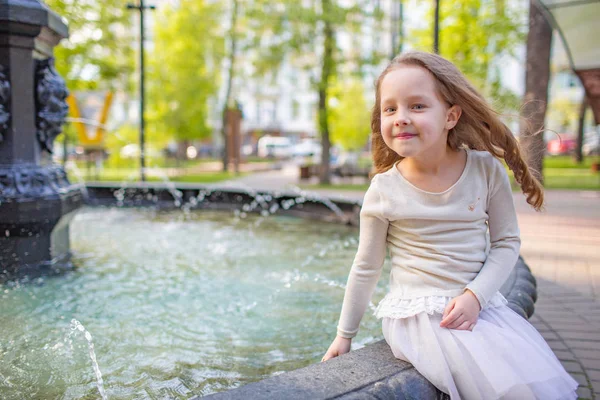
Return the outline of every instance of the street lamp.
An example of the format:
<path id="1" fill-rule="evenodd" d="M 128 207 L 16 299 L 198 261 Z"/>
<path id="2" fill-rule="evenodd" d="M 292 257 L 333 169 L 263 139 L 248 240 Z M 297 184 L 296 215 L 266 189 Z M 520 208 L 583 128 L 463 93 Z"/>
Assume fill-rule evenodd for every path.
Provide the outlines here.
<path id="1" fill-rule="evenodd" d="M 140 157 L 141 177 L 141 181 L 145 181 L 145 162 L 144 139 L 144 135 L 145 121 L 144 117 L 145 103 L 144 78 L 144 9 L 155 9 L 154 5 L 146 6 L 144 4 L 144 0 L 139 0 L 139 5 L 127 4 L 127 9 L 135 9 L 139 11 L 140 15 Z"/>

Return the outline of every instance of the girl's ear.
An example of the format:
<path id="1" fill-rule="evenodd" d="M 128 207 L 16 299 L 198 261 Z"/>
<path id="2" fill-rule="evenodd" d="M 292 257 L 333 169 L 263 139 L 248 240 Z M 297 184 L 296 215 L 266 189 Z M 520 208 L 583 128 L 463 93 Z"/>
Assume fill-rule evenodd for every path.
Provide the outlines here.
<path id="1" fill-rule="evenodd" d="M 456 126 L 462 113 L 462 111 L 461 107 L 457 105 L 453 105 L 448 109 L 447 114 L 446 129 L 450 130 Z"/>

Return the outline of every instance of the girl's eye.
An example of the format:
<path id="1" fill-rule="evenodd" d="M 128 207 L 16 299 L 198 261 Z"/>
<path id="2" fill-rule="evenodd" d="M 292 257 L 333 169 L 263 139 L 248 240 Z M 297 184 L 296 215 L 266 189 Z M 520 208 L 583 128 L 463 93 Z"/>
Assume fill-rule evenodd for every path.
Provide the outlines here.
<path id="1" fill-rule="evenodd" d="M 423 110 L 425 107 L 425 105 L 421 104 L 415 104 L 414 106 L 413 104 L 413 109 L 419 110 Z"/>
<path id="2" fill-rule="evenodd" d="M 384 110 L 384 112 L 393 112 L 395 109 L 392 107 L 386 107 Z"/>

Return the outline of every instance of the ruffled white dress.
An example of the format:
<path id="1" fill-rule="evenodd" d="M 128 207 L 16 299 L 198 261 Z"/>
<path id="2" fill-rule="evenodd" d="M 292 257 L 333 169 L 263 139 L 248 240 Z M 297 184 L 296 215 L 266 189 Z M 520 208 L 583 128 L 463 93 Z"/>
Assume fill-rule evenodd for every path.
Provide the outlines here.
<path id="1" fill-rule="evenodd" d="M 473 331 L 457 330 L 439 327 L 443 312 L 451 297 L 433 296 L 410 299 L 400 299 L 389 293 L 378 305 L 374 315 L 382 319 L 383 334 L 395 357 L 409 362 L 427 379 L 442 392 L 449 394 L 452 400 L 509 399 L 520 400 L 537 399 L 541 400 L 576 399 L 577 382 L 566 372 L 543 338 L 531 324 L 508 307 L 506 300 L 498 291 L 480 313 L 478 321 Z"/>
<path id="2" fill-rule="evenodd" d="M 487 152 L 467 150 L 463 173 L 454 185 L 442 192 L 430 192 L 420 189 L 404 178 L 395 165 L 387 171 L 376 175 L 365 195 L 360 216 L 360 236 L 358 250 L 350 272 L 338 327 L 338 336 L 354 338 L 381 273 L 387 249 L 392 263 L 389 282 L 390 292 L 380 303 L 375 315 L 383 319 L 383 333 L 395 356 L 411 363 L 427 379 L 453 399 L 481 400 L 496 399 L 576 399 L 577 382 L 570 377 L 536 329 L 509 308 L 499 289 L 509 276 L 518 258 L 520 243 L 518 224 L 509 179 L 502 164 Z M 443 311 L 450 300 L 463 293 L 465 289 L 471 290 L 483 307 L 473 331 L 455 330 L 440 327 Z"/>

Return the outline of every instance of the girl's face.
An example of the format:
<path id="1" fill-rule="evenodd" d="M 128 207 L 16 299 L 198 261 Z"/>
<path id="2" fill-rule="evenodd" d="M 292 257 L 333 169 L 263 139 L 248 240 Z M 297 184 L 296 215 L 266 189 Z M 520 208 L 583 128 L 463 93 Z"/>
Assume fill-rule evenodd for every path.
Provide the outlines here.
<path id="1" fill-rule="evenodd" d="M 450 107 L 441 97 L 436 87 L 435 79 L 427 69 L 416 66 L 401 66 L 387 73 L 380 85 L 381 105 L 381 133 L 387 146 L 402 157 L 411 157 L 424 158 L 445 151 L 447 143 L 448 130 L 454 127 L 460 116 L 460 108 L 456 106 Z"/>

